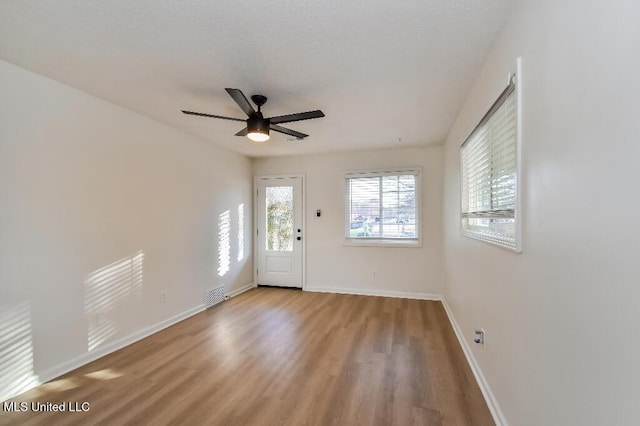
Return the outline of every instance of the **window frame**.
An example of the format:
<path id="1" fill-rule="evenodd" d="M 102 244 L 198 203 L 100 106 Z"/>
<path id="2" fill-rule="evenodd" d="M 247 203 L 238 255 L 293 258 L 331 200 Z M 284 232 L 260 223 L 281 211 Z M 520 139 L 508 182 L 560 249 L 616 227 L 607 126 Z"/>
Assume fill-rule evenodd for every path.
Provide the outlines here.
<path id="1" fill-rule="evenodd" d="M 460 159 L 460 231 L 463 236 L 503 248 L 516 253 L 522 253 L 522 230 L 521 185 L 522 177 L 521 173 L 522 109 L 522 94 L 521 86 L 522 82 L 521 63 L 521 58 L 517 58 L 515 73 L 510 73 L 508 77 L 508 84 L 480 121 L 464 140 L 459 149 Z M 462 148 L 471 138 L 499 109 L 512 93 L 515 97 L 515 160 L 514 171 L 515 175 L 514 184 L 514 235 L 513 240 L 500 233 L 488 231 L 478 231 L 466 229 L 464 225 L 465 213 L 463 207 L 462 195 L 464 194 L 463 165 L 463 155 Z M 489 214 L 485 217 L 498 219 L 502 216 L 499 212 L 493 215 Z"/>
<path id="2" fill-rule="evenodd" d="M 343 246 L 377 247 L 413 247 L 417 248 L 422 247 L 422 231 L 423 227 L 422 210 L 422 185 L 423 173 L 421 165 L 409 167 L 387 168 L 345 171 L 343 176 L 344 186 L 344 211 Z M 415 175 L 415 194 L 416 216 L 416 238 L 379 238 L 377 237 L 365 238 L 360 237 L 354 238 L 349 237 L 351 221 L 350 216 L 350 193 L 349 182 L 351 178 L 360 178 L 382 176 L 396 176 L 410 174 Z"/>

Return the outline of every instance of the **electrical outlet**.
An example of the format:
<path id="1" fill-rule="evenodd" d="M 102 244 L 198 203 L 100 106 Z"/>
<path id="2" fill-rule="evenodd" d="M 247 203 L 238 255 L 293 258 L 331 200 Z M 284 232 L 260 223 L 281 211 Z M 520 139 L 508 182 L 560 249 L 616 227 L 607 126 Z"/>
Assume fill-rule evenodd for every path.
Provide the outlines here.
<path id="1" fill-rule="evenodd" d="M 164 304 L 165 302 L 166 304 L 167 296 L 166 291 L 162 291 L 160 294 L 160 302 Z"/>
<path id="2" fill-rule="evenodd" d="M 479 329 L 477 329 L 474 331 L 475 335 L 474 342 L 477 344 L 483 345 L 484 347 L 485 341 L 485 330 L 481 328 Z"/>

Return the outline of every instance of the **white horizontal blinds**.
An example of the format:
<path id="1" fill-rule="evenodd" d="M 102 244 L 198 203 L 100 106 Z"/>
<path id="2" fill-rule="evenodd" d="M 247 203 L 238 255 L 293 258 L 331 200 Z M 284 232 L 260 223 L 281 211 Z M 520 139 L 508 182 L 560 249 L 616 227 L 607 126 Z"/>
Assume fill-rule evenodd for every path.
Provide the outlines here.
<path id="1" fill-rule="evenodd" d="M 462 177 L 463 181 L 462 200 L 463 213 L 486 211 L 491 209 L 490 185 L 491 179 L 491 160 L 490 143 L 489 139 L 490 133 L 488 129 L 483 127 L 474 132 L 462 149 L 463 150 L 462 161 Z"/>
<path id="2" fill-rule="evenodd" d="M 399 175 L 397 176 L 386 176 L 382 177 L 382 215 L 379 226 L 380 230 L 381 238 L 409 238 L 413 239 L 417 238 L 416 227 L 417 223 L 416 200 L 416 180 L 414 175 Z"/>
<path id="3" fill-rule="evenodd" d="M 373 219 L 374 222 L 376 217 L 380 217 L 381 213 L 380 193 L 381 181 L 380 177 L 366 177 L 364 178 L 355 178 L 349 179 L 349 189 L 350 209 L 348 217 L 350 222 L 347 231 L 347 237 L 361 238 L 374 236 L 379 237 L 379 235 L 373 235 L 373 231 L 366 224 Z"/>
<path id="4" fill-rule="evenodd" d="M 514 214 L 515 205 L 516 153 L 516 125 L 515 92 L 512 92 L 505 100 L 503 104 L 489 120 L 487 125 L 491 130 L 491 210 L 495 212 L 500 211 L 509 212 L 512 218 Z"/>
<path id="5" fill-rule="evenodd" d="M 348 174 L 346 178 L 348 182 L 348 204 L 346 238 L 393 239 L 417 239 L 418 217 L 416 198 L 416 178 L 417 172 L 410 171 L 406 172 L 388 172 Z"/>
<path id="6" fill-rule="evenodd" d="M 516 167 L 516 130 L 517 122 L 515 86 L 511 84 L 505 91 L 465 142 L 461 149 L 462 172 L 461 211 L 463 231 L 471 236 L 489 241 L 511 248 L 515 248 Z"/>

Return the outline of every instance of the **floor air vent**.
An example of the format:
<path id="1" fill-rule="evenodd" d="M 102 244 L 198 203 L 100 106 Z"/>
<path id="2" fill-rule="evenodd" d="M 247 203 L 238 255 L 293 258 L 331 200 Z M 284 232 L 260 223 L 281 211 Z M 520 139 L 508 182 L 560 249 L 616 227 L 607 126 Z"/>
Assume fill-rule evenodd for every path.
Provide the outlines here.
<path id="1" fill-rule="evenodd" d="M 205 300 L 205 305 L 208 307 L 213 306 L 225 300 L 225 295 L 224 286 L 219 286 L 205 292 L 204 296 Z"/>

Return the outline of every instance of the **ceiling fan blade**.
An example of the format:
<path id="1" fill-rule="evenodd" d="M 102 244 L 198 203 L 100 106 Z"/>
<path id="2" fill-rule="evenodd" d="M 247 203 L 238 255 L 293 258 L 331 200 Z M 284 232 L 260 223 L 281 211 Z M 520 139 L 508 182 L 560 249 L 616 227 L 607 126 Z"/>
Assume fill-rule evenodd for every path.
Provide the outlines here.
<path id="1" fill-rule="evenodd" d="M 183 113 L 189 115 L 193 115 L 207 117 L 222 119 L 228 120 L 245 122 L 246 120 L 245 119 L 241 119 L 229 117 L 215 115 L 197 112 L 182 110 Z"/>
<path id="2" fill-rule="evenodd" d="M 273 117 L 269 118 L 271 124 L 275 124 L 292 122 L 311 119 L 324 117 L 325 116 L 323 112 L 319 110 L 304 112 Z"/>
<path id="3" fill-rule="evenodd" d="M 244 95 L 241 90 L 237 89 L 229 88 L 225 89 L 238 105 L 245 113 L 247 116 L 251 116 L 255 114 L 255 110 Z"/>
<path id="4" fill-rule="evenodd" d="M 246 126 L 245 128 L 235 134 L 235 136 L 246 136 L 248 133 L 248 129 Z"/>
<path id="5" fill-rule="evenodd" d="M 292 130 L 278 125 L 272 124 L 270 124 L 270 129 L 274 131 L 292 136 L 296 137 L 297 138 L 302 139 L 308 136 L 308 135 L 303 133 Z"/>

